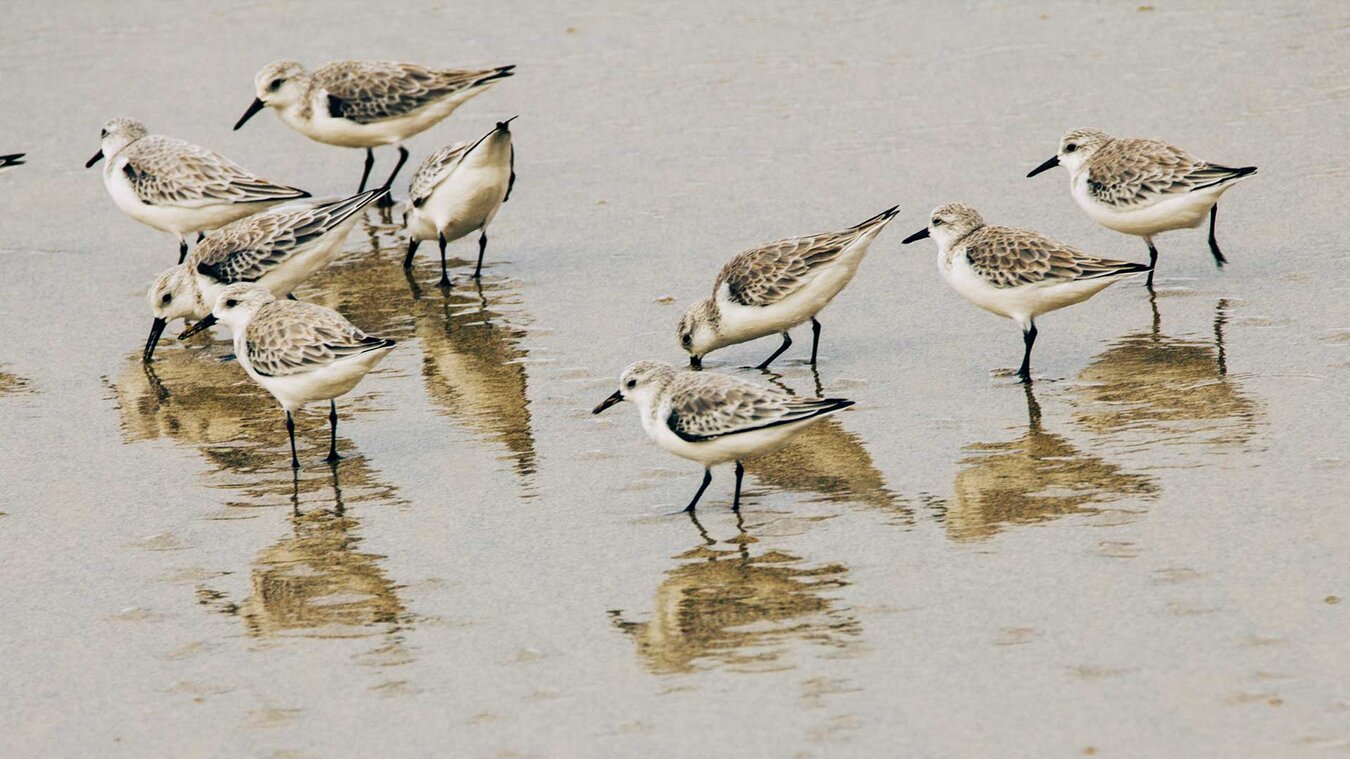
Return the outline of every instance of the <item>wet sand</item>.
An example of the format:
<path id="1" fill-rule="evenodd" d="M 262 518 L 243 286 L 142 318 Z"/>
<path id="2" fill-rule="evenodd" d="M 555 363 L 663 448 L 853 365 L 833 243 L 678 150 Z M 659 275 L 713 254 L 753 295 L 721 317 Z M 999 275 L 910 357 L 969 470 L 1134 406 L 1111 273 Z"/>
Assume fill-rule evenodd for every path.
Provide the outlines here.
<path id="1" fill-rule="evenodd" d="M 29 164 L 0 178 L 0 592 L 0 755 L 452 755 L 472 756 L 1325 756 L 1350 748 L 1348 387 L 1350 317 L 1341 203 L 1350 189 L 1350 9 L 1339 5 L 1041 3 L 1040 7 L 694 3 L 643 10 L 595 1 L 559 13 L 525 5 L 238 4 L 210 9 L 167 3 L 88 5 L 24 2 L 9 6 L 0 36 L 7 107 L 0 112 L 0 152 L 27 151 Z M 412 286 L 399 268 L 404 242 L 395 222 L 373 210 L 352 235 L 342 261 L 298 292 L 401 344 L 342 406 L 339 467 L 322 464 L 326 423 L 317 409 L 300 417 L 303 470 L 292 479 L 280 409 L 231 362 L 223 335 L 163 344 L 150 370 L 138 361 L 149 320 L 144 288 L 175 256 L 174 239 L 122 217 L 85 163 L 105 118 L 125 114 L 320 195 L 351 192 L 362 154 L 310 143 L 266 113 L 232 133 L 260 65 L 282 56 L 313 63 L 340 57 L 404 59 L 451 65 L 519 64 L 519 73 L 409 144 L 414 159 L 518 113 L 516 192 L 496 220 L 481 289 L 466 279 L 473 241 L 456 242 L 456 287 L 438 290 L 435 256 L 422 255 Z M 759 242 L 846 226 L 901 203 L 851 287 L 826 312 L 819 375 L 800 338 L 771 378 L 747 369 L 774 349 L 772 339 L 712 354 L 707 368 L 859 401 L 785 451 L 750 465 L 741 516 L 730 513 L 731 473 L 719 470 L 696 521 L 673 515 L 698 485 L 698 469 L 652 447 L 627 406 L 589 415 L 633 359 L 680 360 L 673 324 L 731 254 Z M 1022 347 L 1014 325 L 978 311 L 940 284 L 931 243 L 899 245 L 939 202 L 967 201 L 993 222 L 1033 227 L 1103 256 L 1146 260 L 1144 243 L 1094 226 L 1070 201 L 1063 172 L 1024 179 L 1074 125 L 1166 138 L 1217 162 L 1260 165 L 1261 174 L 1225 196 L 1218 234 L 1232 265 L 1215 272 L 1201 230 L 1162 236 L 1157 300 L 1131 282 L 1042 321 L 1031 392 L 1011 380 Z"/>

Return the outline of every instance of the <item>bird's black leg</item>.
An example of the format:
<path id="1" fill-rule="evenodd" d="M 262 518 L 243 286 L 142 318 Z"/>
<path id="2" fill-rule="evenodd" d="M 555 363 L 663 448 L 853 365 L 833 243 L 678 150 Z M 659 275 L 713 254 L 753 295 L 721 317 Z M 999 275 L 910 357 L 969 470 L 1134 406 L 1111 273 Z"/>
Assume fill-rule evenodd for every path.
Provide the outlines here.
<path id="1" fill-rule="evenodd" d="M 1210 224 L 1208 238 L 1208 243 L 1217 268 L 1222 268 L 1227 261 L 1220 249 L 1215 236 L 1215 226 L 1217 214 L 1217 203 L 1210 209 Z"/>
<path id="2" fill-rule="evenodd" d="M 365 191 L 367 182 L 375 161 L 372 149 L 367 147 L 363 173 L 358 191 L 358 194 Z"/>
<path id="3" fill-rule="evenodd" d="M 1018 376 L 1023 383 L 1031 383 L 1030 366 L 1030 359 L 1033 345 L 1037 335 L 1037 329 L 1032 321 L 1026 330 L 1024 330 L 1024 340 L 1025 348 L 1024 359 L 1018 372 Z"/>
<path id="4" fill-rule="evenodd" d="M 741 461 L 737 459 L 735 469 L 735 486 L 732 510 L 738 512 L 740 507 L 740 498 L 742 486 L 742 481 L 744 473 L 744 467 Z"/>
<path id="5" fill-rule="evenodd" d="M 440 234 L 438 238 L 439 249 L 440 251 L 441 271 L 442 275 L 438 285 L 443 288 L 451 287 L 451 281 L 448 275 L 446 266 L 446 252 L 447 242 L 443 234 Z"/>
<path id="6" fill-rule="evenodd" d="M 401 145 L 398 147 L 399 157 L 395 167 L 382 187 L 385 189 L 391 189 L 395 178 L 407 160 L 410 154 L 406 148 Z M 383 196 L 377 203 L 377 207 L 393 207 L 392 193 Z"/>
<path id="7" fill-rule="evenodd" d="M 814 367 L 817 363 L 817 357 L 818 347 L 821 330 L 821 323 L 813 316 L 811 320 L 812 324 L 813 340 L 811 358 L 811 365 Z"/>
<path id="8" fill-rule="evenodd" d="M 182 264 L 185 260 L 188 252 L 188 244 L 185 238 L 181 237 L 179 239 L 179 254 L 178 264 Z"/>
<path id="9" fill-rule="evenodd" d="M 336 447 L 337 437 L 336 432 L 338 417 L 336 409 L 335 400 L 330 400 L 330 413 L 329 417 L 330 425 L 330 451 L 325 461 L 332 463 L 338 461 L 340 457 L 337 452 Z"/>
<path id="10" fill-rule="evenodd" d="M 477 263 L 473 277 L 475 279 L 480 279 L 481 267 L 483 262 L 485 251 L 487 244 L 487 239 L 485 230 L 480 232 L 479 247 L 479 251 Z"/>
<path id="11" fill-rule="evenodd" d="M 293 469 L 299 469 L 299 463 L 296 451 L 295 432 L 295 424 L 291 412 L 286 411 L 286 425 L 289 437 L 292 456 L 292 465 Z"/>
<path id="12" fill-rule="evenodd" d="M 415 254 L 420 244 L 421 240 L 410 239 L 408 248 L 403 261 L 403 268 L 406 270 L 412 267 Z"/>
<path id="13" fill-rule="evenodd" d="M 1151 238 L 1146 237 L 1145 240 L 1148 246 L 1150 254 L 1150 266 L 1146 280 L 1146 288 L 1153 291 L 1153 282 L 1158 256 L 1158 252 Z"/>
<path id="14" fill-rule="evenodd" d="M 695 509 L 697 504 L 712 480 L 711 470 L 705 467 L 705 473 L 700 487 L 691 501 L 683 511 L 687 513 L 692 513 Z"/>
<path id="15" fill-rule="evenodd" d="M 788 331 L 782 332 L 783 341 L 779 348 L 764 361 L 755 368 L 766 371 L 774 360 L 789 348 L 792 342 Z"/>

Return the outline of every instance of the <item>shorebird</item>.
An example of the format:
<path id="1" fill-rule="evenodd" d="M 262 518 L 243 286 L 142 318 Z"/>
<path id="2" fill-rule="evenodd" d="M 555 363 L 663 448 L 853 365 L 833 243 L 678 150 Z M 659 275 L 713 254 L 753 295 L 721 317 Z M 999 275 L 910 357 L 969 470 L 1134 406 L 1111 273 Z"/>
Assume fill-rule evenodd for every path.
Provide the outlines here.
<path id="1" fill-rule="evenodd" d="M 475 141 L 457 143 L 432 153 L 418 169 L 411 182 L 405 219 L 410 241 L 403 263 L 404 269 L 410 269 L 418 246 L 425 240 L 438 240 L 441 260 L 441 286 L 447 287 L 451 284 L 446 269 L 446 245 L 476 230 L 480 231 L 478 261 L 472 278 L 479 279 L 488 238 L 486 231 L 501 206 L 509 197 L 515 181 L 513 140 L 509 127 L 513 117 L 497 124 L 492 131 Z"/>
<path id="2" fill-rule="evenodd" d="M 141 122 L 126 117 L 107 121 L 101 131 L 101 148 L 86 164 L 87 169 L 106 158 L 102 176 L 108 192 L 119 209 L 134 219 L 154 228 L 175 234 L 179 242 L 179 264 L 185 259 L 188 247 L 185 236 L 214 229 L 282 202 L 311 196 L 308 192 L 263 179 L 210 150 L 178 139 L 149 134 Z"/>
<path id="3" fill-rule="evenodd" d="M 1030 178 L 1061 164 L 1069 171 L 1071 196 L 1090 218 L 1109 229 L 1144 238 L 1150 252 L 1150 270 L 1145 284 L 1151 289 L 1158 253 L 1152 237 L 1167 231 L 1200 226 L 1208 214 L 1209 222 L 1208 244 L 1217 268 L 1227 263 L 1214 235 L 1219 197 L 1242 180 L 1258 172 L 1255 166 L 1232 168 L 1200 161 L 1182 149 L 1157 140 L 1112 137 L 1096 129 L 1073 129 L 1062 138 L 1058 153 L 1027 174 Z"/>
<path id="4" fill-rule="evenodd" d="M 0 173 L 4 172 L 24 164 L 25 153 L 16 153 L 14 154 L 0 155 Z"/>
<path id="5" fill-rule="evenodd" d="M 373 146 L 398 145 L 399 160 L 383 186 L 389 188 L 410 154 L 400 143 L 445 119 L 464 102 L 513 74 L 514 65 L 478 70 L 431 69 L 417 64 L 367 61 L 339 61 L 325 64 L 310 72 L 299 62 L 283 60 L 266 65 L 255 77 L 256 98 L 234 126 L 236 131 L 265 106 L 275 108 L 283 123 L 317 142 L 367 150 L 359 192 L 364 191 L 374 162 Z"/>
<path id="6" fill-rule="evenodd" d="M 276 299 L 268 289 L 258 284 L 236 283 L 222 290 L 212 312 L 218 321 L 231 328 L 237 360 L 250 378 L 273 395 L 284 408 L 292 456 L 292 467 L 298 469 L 293 413 L 310 402 L 326 400 L 330 403 L 330 451 L 325 461 L 337 462 L 337 415 L 335 399 L 352 390 L 394 347 L 395 341 L 365 334 L 337 312 L 314 304 Z"/>
<path id="7" fill-rule="evenodd" d="M 938 243 L 938 265 L 947 284 L 972 303 L 995 314 L 1017 321 L 1023 331 L 1025 354 L 1017 376 L 1025 383 L 1031 382 L 1030 356 L 1037 333 L 1035 317 L 1088 299 L 1111 284 L 1152 270 L 1144 264 L 1095 258 L 1075 248 L 1028 230 L 987 225 L 977 211 L 962 204 L 947 204 L 933 210 L 928 226 L 903 240 L 905 245 L 930 236 Z"/>
<path id="8" fill-rule="evenodd" d="M 700 369 L 703 356 L 715 350 L 773 334 L 782 334 L 781 346 L 756 368 L 765 369 L 792 344 L 788 330 L 810 319 L 813 332 L 811 364 L 816 365 L 821 326 L 816 316 L 851 280 L 875 237 L 898 212 L 898 205 L 844 231 L 781 240 L 740 253 L 724 266 L 714 284 L 713 295 L 694 303 L 682 316 L 676 333 L 682 348 L 689 354 L 691 367 Z"/>
<path id="9" fill-rule="evenodd" d="M 679 370 L 665 363 L 641 360 L 625 369 L 620 378 L 620 388 L 593 409 L 595 415 L 624 400 L 632 400 L 637 407 L 643 428 L 653 441 L 670 453 L 702 464 L 705 470 L 701 485 L 684 512 L 692 512 L 712 480 L 711 467 L 734 460 L 736 481 L 732 510 L 739 510 L 744 460 L 779 450 L 810 425 L 855 403 L 841 398 L 802 398 L 725 375 Z"/>
<path id="10" fill-rule="evenodd" d="M 200 320 L 180 337 L 199 333 L 217 322 L 211 312 L 222 289 L 237 282 L 252 282 L 266 287 L 275 297 L 284 297 L 314 273 L 326 267 L 338 256 L 349 233 L 360 218 L 360 211 L 389 191 L 381 189 L 369 191 L 344 199 L 276 207 L 232 223 L 208 235 L 182 263 L 164 270 L 155 280 L 147 295 L 154 318 L 142 358 L 149 363 L 166 324 L 176 318 Z"/>

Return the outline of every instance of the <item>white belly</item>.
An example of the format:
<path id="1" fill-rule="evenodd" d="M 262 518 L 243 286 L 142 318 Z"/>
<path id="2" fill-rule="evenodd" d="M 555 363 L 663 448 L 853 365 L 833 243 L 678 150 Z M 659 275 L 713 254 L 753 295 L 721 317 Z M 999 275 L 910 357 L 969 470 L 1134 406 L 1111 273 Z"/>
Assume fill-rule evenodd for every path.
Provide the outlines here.
<path id="1" fill-rule="evenodd" d="M 510 165 L 507 161 L 500 164 L 482 163 L 459 166 L 435 188 L 420 208 L 413 209 L 409 216 L 409 231 L 416 239 L 431 240 L 443 233 L 449 242 L 479 229 L 486 229 L 504 202 L 510 179 Z"/>
<path id="2" fill-rule="evenodd" d="M 235 341 L 236 358 L 249 376 L 276 398 L 287 411 L 294 412 L 311 402 L 335 399 L 352 390 L 371 369 L 375 366 L 392 350 L 392 346 L 341 359 L 317 370 L 284 376 L 264 376 L 257 373 L 248 361 L 246 343 L 237 337 Z"/>
<path id="3" fill-rule="evenodd" d="M 995 314 L 1018 321 L 1024 327 L 1037 316 L 1084 301 L 1121 278 L 1106 277 L 1067 282 L 1041 283 L 1009 288 L 997 288 L 975 273 L 961 253 L 956 253 L 950 266 L 941 266 L 943 276 L 949 286 L 972 303 Z"/>
<path id="4" fill-rule="evenodd" d="M 142 201 L 122 172 L 125 161 L 119 162 L 111 162 L 104 175 L 105 186 L 117 207 L 133 219 L 159 230 L 171 233 L 182 237 L 195 232 L 210 231 L 265 209 L 281 201 L 267 201 L 255 203 L 235 203 L 203 201 L 182 205 L 151 205 Z"/>
<path id="5" fill-rule="evenodd" d="M 357 123 L 346 119 L 330 117 L 327 113 L 327 94 L 321 90 L 312 102 L 311 119 L 304 119 L 290 111 L 280 111 L 281 118 L 289 126 L 310 138 L 323 143 L 345 147 L 364 148 L 395 144 L 424 131 L 447 117 L 467 98 L 462 92 L 431 104 L 403 116 L 370 123 Z M 474 95 L 479 90 L 471 90 Z"/>
<path id="6" fill-rule="evenodd" d="M 824 418 L 827 414 L 800 421 L 759 430 L 724 436 L 701 442 L 690 442 L 683 439 L 670 430 L 662 419 L 644 417 L 644 428 L 651 439 L 667 452 L 709 467 L 737 460 L 745 460 L 777 451 L 789 444 L 804 428 Z"/>

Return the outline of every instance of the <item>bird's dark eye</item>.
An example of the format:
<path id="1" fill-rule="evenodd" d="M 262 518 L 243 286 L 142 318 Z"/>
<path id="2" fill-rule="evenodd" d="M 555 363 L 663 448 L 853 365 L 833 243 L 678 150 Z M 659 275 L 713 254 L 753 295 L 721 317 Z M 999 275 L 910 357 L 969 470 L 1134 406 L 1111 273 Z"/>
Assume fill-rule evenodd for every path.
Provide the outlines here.
<path id="1" fill-rule="evenodd" d="M 935 227 L 940 226 L 944 223 L 942 219 L 938 218 L 933 218 L 931 221 L 931 225 Z"/>
<path id="2" fill-rule="evenodd" d="M 687 333 L 681 336 L 681 341 L 682 345 L 687 347 L 692 344 L 692 335 Z"/>
<path id="3" fill-rule="evenodd" d="M 106 138 L 109 134 L 107 130 L 103 129 L 102 131 L 101 129 L 101 136 L 102 138 Z"/>
<path id="4" fill-rule="evenodd" d="M 171 293 L 165 293 L 161 299 L 161 304 L 167 304 L 171 303 L 173 297 Z"/>
<path id="5" fill-rule="evenodd" d="M 626 382 L 626 387 L 629 389 L 634 389 L 637 383 L 636 379 L 631 379 Z"/>
<path id="6" fill-rule="evenodd" d="M 226 300 L 225 305 L 228 308 L 233 308 L 238 305 L 238 301 L 232 298 Z"/>
<path id="7" fill-rule="evenodd" d="M 1071 153 L 1076 151 L 1078 145 L 1072 144 L 1067 144 L 1064 149 L 1066 153 Z"/>
<path id="8" fill-rule="evenodd" d="M 269 83 L 268 88 L 269 91 L 274 92 L 278 90 L 285 80 L 281 79 L 276 79 Z"/>

